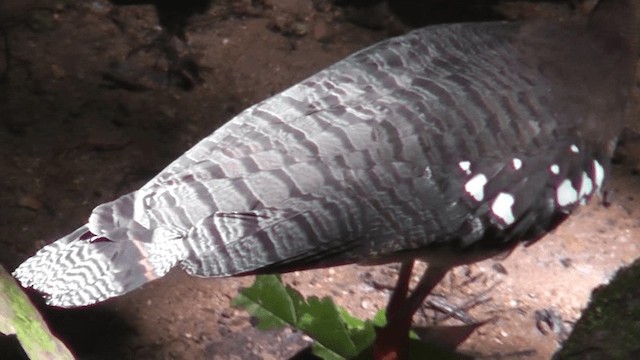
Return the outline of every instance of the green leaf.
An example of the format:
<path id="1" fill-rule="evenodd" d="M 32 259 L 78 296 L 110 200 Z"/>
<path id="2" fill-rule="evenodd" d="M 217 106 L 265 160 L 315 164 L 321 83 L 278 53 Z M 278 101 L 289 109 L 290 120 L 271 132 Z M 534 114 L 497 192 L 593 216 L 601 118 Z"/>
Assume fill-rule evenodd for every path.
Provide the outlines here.
<path id="1" fill-rule="evenodd" d="M 294 326 L 298 323 L 296 306 L 305 300 L 298 292 L 292 289 L 286 289 L 277 275 L 265 275 L 263 276 L 258 276 L 251 287 L 243 289 L 233 300 L 233 305 L 246 309 L 251 314 L 259 320 L 258 329 L 263 330 L 283 327 L 287 324 Z"/>
<path id="2" fill-rule="evenodd" d="M 386 310 L 382 309 L 384 310 L 380 310 L 375 314 L 373 319 L 371 320 L 374 326 L 378 327 L 382 327 L 386 326 L 387 322 L 386 315 Z"/>
<path id="3" fill-rule="evenodd" d="M 351 338 L 350 334 L 340 315 L 340 311 L 333 301 L 333 300 L 327 297 L 320 299 L 316 297 L 308 297 L 307 304 L 300 309 L 300 321 L 297 326 L 309 336 L 313 338 L 319 345 L 326 348 L 342 358 L 349 358 L 357 355 L 357 349 Z"/>
<path id="4" fill-rule="evenodd" d="M 342 321 L 347 327 L 350 330 L 355 330 L 362 329 L 364 328 L 366 323 L 362 320 L 353 316 L 345 309 L 341 307 L 338 308 L 339 315 Z"/>
<path id="5" fill-rule="evenodd" d="M 350 335 L 349 335 L 356 348 L 357 353 L 360 353 L 371 345 L 375 339 L 375 335 L 376 335 L 374 327 L 376 324 L 375 320 L 368 320 L 364 321 L 351 315 L 346 309 L 340 307 L 339 309 L 342 320 L 346 325 Z M 378 314 L 382 313 L 384 317 L 384 310 L 380 310 Z"/>

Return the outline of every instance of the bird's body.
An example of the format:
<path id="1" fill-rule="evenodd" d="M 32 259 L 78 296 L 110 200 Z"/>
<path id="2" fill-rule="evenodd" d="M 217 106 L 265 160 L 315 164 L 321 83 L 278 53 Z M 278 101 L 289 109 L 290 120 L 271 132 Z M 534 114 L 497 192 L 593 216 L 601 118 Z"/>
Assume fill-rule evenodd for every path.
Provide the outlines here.
<path id="1" fill-rule="evenodd" d="M 500 22 L 433 26 L 373 45 L 322 71 L 283 92 L 248 109 L 193 147 L 140 189 L 96 208 L 85 226 L 41 250 L 13 273 L 23 284 L 45 292 L 51 304 L 61 306 L 86 305 L 128 292 L 180 265 L 190 273 L 203 276 L 223 276 L 286 271 L 353 263 L 377 263 L 417 257 L 452 265 L 467 258 L 503 250 L 519 242 L 537 240 L 603 187 L 615 141 L 621 130 L 632 82 L 637 45 L 630 46 L 618 30 L 629 23 L 607 24 L 597 19 L 514 23 Z M 635 21 L 638 11 L 632 0 L 609 0 L 604 5 L 631 7 L 631 21 Z"/>

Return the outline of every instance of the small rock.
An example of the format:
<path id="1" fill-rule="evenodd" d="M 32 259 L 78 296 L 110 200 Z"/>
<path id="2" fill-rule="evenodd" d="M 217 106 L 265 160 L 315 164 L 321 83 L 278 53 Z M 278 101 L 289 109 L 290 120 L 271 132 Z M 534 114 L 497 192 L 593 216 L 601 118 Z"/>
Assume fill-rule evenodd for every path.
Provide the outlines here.
<path id="1" fill-rule="evenodd" d="M 572 266 L 572 260 L 569 258 L 564 258 L 560 259 L 560 262 L 563 267 L 568 268 Z"/>
<path id="2" fill-rule="evenodd" d="M 506 268 L 500 263 L 495 263 L 492 265 L 492 269 L 501 274 L 506 275 L 508 274 L 508 272 Z"/>
<path id="3" fill-rule="evenodd" d="M 226 318 L 228 319 L 233 317 L 234 313 L 233 309 L 232 309 L 226 308 L 228 309 L 225 309 L 220 313 L 221 317 Z"/>
<path id="4" fill-rule="evenodd" d="M 18 199 L 18 205 L 22 207 L 26 208 L 30 210 L 37 211 L 42 209 L 43 205 L 41 201 L 33 195 L 24 195 Z"/>
<path id="5" fill-rule="evenodd" d="M 307 34 L 309 31 L 308 25 L 303 21 L 296 20 L 293 16 L 289 14 L 284 13 L 275 15 L 271 20 L 268 26 L 270 30 L 274 31 L 286 36 L 294 36 L 301 37 Z"/>
<path id="6" fill-rule="evenodd" d="M 297 21 L 292 24 L 291 29 L 292 34 L 298 36 L 302 36 L 306 35 L 309 31 L 308 26 L 307 24 L 301 21 Z"/>
<path id="7" fill-rule="evenodd" d="M 329 27 L 327 23 L 323 20 L 320 20 L 316 21 L 313 27 L 313 36 L 315 40 L 321 42 L 325 42 L 329 41 L 331 36 Z"/>
<path id="8" fill-rule="evenodd" d="M 251 0 L 237 0 L 232 3 L 232 11 L 235 15 L 239 16 L 252 17 L 256 17 L 260 16 L 263 10 L 261 8 L 254 6 Z"/>
<path id="9" fill-rule="evenodd" d="M 371 301 L 367 299 L 363 299 L 361 303 L 361 308 L 366 310 L 370 308 L 371 306 Z"/>
<path id="10" fill-rule="evenodd" d="M 59 66 L 55 64 L 52 64 L 51 67 L 52 76 L 56 79 L 58 79 L 63 78 L 66 74 L 64 70 Z"/>

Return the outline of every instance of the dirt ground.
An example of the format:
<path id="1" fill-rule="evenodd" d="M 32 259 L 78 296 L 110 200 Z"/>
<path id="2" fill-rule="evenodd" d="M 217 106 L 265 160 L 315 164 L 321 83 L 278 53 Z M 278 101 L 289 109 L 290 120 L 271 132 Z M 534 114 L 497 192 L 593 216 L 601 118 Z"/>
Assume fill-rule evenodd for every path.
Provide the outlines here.
<path id="1" fill-rule="evenodd" d="M 240 111 L 365 46 L 409 28 L 383 8 L 352 10 L 339 7 L 326 0 L 220 0 L 192 19 L 186 31 L 190 47 L 186 49 L 201 66 L 202 83 L 186 92 L 153 65 L 165 66 L 158 51 L 143 48 L 161 33 L 151 5 L 115 6 L 105 0 L 87 1 L 63 0 L 0 0 L 0 119 L 0 263 L 10 271 L 39 248 L 83 224 L 93 207 L 141 186 L 168 163 Z M 594 200 L 546 238 L 530 247 L 518 249 L 506 259 L 493 259 L 456 269 L 447 276 L 416 319 L 420 325 L 439 324 L 455 325 L 491 319 L 458 347 L 459 352 L 481 359 L 549 359 L 567 336 L 588 301 L 592 289 L 609 280 L 616 270 L 640 257 L 640 239 L 638 151 L 631 148 L 622 162 L 615 166 L 610 188 L 615 194 L 610 207 Z M 230 301 L 241 287 L 251 284 L 252 278 L 214 279 L 193 278 L 176 269 L 164 278 L 122 297 L 83 309 L 63 310 L 41 306 L 52 328 L 82 359 L 288 359 L 306 347 L 310 339 L 291 330 L 258 332 L 245 312 L 231 308 Z M 397 264 L 374 267 L 352 266 L 287 274 L 283 279 L 306 295 L 329 295 L 357 316 L 369 318 L 386 303 L 397 272 Z M 524 5 L 509 14 L 567 16 L 568 6 Z M 0 359 L 22 358 L 13 339 L 0 337 Z M 485 8 L 464 9 L 464 19 L 491 16 Z M 456 20 L 456 14 L 432 12 L 432 19 Z M 464 308 L 453 316 L 444 310 L 451 306 Z M 408 16 L 403 20 L 414 25 L 423 21 Z"/>

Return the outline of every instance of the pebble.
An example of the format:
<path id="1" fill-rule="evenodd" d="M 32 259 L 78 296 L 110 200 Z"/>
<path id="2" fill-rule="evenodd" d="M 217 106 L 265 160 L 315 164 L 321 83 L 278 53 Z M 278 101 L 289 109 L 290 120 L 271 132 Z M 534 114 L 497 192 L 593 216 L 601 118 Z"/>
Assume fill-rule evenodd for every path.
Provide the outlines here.
<path id="1" fill-rule="evenodd" d="M 41 210 L 43 208 L 43 204 L 42 203 L 38 198 L 33 195 L 22 195 L 18 200 L 18 205 L 27 209 L 35 211 Z"/>
<path id="2" fill-rule="evenodd" d="M 325 42 L 329 41 L 331 36 L 330 32 L 329 27 L 326 21 L 322 20 L 317 20 L 314 24 L 312 32 L 313 36 L 314 39 L 319 42 Z"/>
<path id="3" fill-rule="evenodd" d="M 366 310 L 370 308 L 371 306 L 371 301 L 367 299 L 363 299 L 361 303 L 361 308 Z"/>

